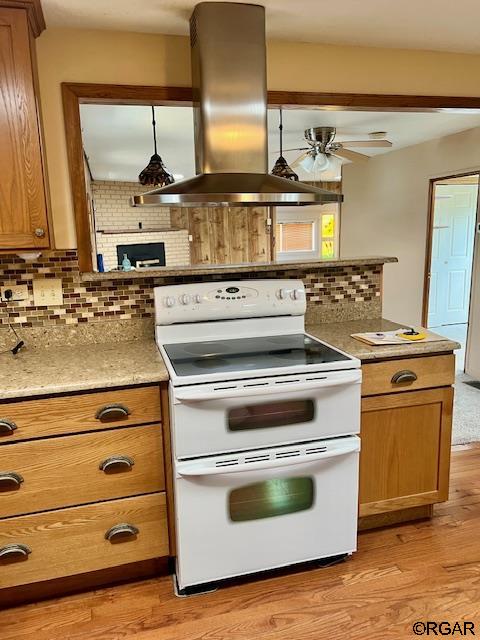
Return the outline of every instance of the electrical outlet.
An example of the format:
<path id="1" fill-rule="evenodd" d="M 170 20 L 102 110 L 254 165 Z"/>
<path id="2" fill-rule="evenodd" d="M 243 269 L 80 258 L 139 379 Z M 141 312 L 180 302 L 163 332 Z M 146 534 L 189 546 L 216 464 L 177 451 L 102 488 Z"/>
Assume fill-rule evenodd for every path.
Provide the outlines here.
<path id="1" fill-rule="evenodd" d="M 29 299 L 28 286 L 24 285 L 8 284 L 8 283 L 0 288 L 0 297 L 2 302 L 10 302 L 26 301 Z M 11 292 L 11 295 L 6 294 L 6 292 Z"/>
<path id="2" fill-rule="evenodd" d="M 33 297 L 35 306 L 58 306 L 63 304 L 63 297 L 62 280 L 58 278 L 47 279 L 33 279 Z"/>

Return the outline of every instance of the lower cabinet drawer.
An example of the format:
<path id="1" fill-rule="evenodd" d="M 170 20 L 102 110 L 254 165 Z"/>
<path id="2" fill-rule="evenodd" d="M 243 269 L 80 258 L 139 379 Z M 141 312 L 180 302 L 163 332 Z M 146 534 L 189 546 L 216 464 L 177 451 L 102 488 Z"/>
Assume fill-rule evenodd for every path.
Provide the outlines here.
<path id="1" fill-rule="evenodd" d="M 362 396 L 411 391 L 453 385 L 455 378 L 455 355 L 438 355 L 436 356 L 426 356 L 393 360 L 382 362 L 365 363 L 362 367 Z"/>
<path id="2" fill-rule="evenodd" d="M 158 385 L 121 389 L 18 401 L 10 401 L 0 402 L 0 444 L 59 435 L 157 422 L 161 421 L 160 392 Z"/>
<path id="3" fill-rule="evenodd" d="M 169 551 L 165 492 L 151 495 L 129 498 L 8 519 L 0 520 L 0 589 L 68 576 L 107 568 L 168 555 Z"/>
<path id="4" fill-rule="evenodd" d="M 161 425 L 150 425 L 78 435 L 67 436 L 0 446 L 0 518 L 2 518 L 100 501 L 162 491 L 165 487 L 161 429 Z"/>

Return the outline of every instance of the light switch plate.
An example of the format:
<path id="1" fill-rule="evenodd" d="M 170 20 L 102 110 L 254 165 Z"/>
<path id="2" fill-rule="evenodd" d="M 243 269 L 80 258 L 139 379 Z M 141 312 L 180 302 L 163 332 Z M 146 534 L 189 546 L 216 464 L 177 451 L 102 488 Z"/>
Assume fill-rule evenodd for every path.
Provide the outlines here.
<path id="1" fill-rule="evenodd" d="M 39 279 L 33 279 L 33 297 L 35 306 L 58 306 L 63 304 L 63 297 L 62 280 L 58 278 Z"/>
<path id="2" fill-rule="evenodd" d="M 29 298 L 28 285 L 17 285 L 13 283 L 11 284 L 5 283 L 0 289 L 0 300 L 3 302 L 10 302 L 27 301 Z M 11 291 L 12 295 L 8 298 L 5 294 L 6 291 Z"/>

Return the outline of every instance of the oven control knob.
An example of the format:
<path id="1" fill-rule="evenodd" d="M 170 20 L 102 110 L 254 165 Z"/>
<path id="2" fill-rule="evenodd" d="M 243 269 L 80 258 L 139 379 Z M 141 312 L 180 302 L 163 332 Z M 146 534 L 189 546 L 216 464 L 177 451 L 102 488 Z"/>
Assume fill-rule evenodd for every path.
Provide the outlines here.
<path id="1" fill-rule="evenodd" d="M 282 288 L 278 290 L 277 294 L 279 298 L 283 300 L 287 298 L 290 290 Z"/>
<path id="2" fill-rule="evenodd" d="M 164 298 L 164 305 L 167 307 L 173 307 L 175 304 L 175 298 L 173 297 L 168 296 Z"/>
<path id="3" fill-rule="evenodd" d="M 201 295 L 197 294 L 195 295 L 194 296 L 194 302 L 198 304 L 200 304 L 202 300 L 202 299 Z"/>
<path id="4" fill-rule="evenodd" d="M 187 294 L 182 294 L 179 299 L 182 305 L 188 305 L 191 301 L 191 296 Z"/>
<path id="5" fill-rule="evenodd" d="M 299 301 L 304 299 L 305 295 L 305 293 L 303 289 L 293 289 L 290 294 L 290 295 L 293 300 L 297 300 Z"/>

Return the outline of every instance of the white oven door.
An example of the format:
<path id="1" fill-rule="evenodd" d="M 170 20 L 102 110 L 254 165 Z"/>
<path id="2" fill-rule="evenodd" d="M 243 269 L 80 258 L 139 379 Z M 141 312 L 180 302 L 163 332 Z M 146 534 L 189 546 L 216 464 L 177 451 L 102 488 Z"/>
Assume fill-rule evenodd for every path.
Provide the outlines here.
<path id="1" fill-rule="evenodd" d="M 170 386 L 175 457 L 180 459 L 217 453 L 242 450 L 358 433 L 360 427 L 361 369 L 275 377 L 176 387 Z"/>
<path id="2" fill-rule="evenodd" d="M 177 579 L 181 588 L 310 560 L 324 558 L 352 552 L 356 549 L 358 484 L 359 437 L 352 436 L 290 447 L 285 447 L 176 463 L 175 474 L 177 550 Z"/>

